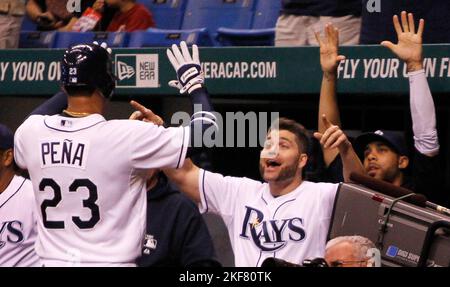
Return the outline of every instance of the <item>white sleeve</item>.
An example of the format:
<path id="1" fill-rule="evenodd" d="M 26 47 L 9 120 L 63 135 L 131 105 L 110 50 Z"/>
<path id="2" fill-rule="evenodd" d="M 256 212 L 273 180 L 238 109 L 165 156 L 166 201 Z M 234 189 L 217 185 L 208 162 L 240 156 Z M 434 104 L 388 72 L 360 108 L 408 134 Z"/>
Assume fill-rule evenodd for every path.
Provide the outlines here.
<path id="1" fill-rule="evenodd" d="M 159 127 L 150 123 L 139 122 L 135 121 L 138 127 L 133 130 L 131 142 L 131 156 L 132 166 L 137 169 L 168 168 L 178 168 L 182 166 L 186 156 L 190 134 L 189 127 L 181 127 L 169 128 Z"/>
<path id="2" fill-rule="evenodd" d="M 233 217 L 236 204 L 239 197 L 244 195 L 239 192 L 241 186 L 245 178 L 225 177 L 221 174 L 209 172 L 202 169 L 200 169 L 199 176 L 199 189 L 201 201 L 199 205 L 199 209 L 201 213 L 205 213 L 210 212 L 221 215 L 223 217 Z"/>
<path id="3" fill-rule="evenodd" d="M 410 103 L 414 137 L 414 144 L 416 149 L 423 154 L 429 154 L 436 153 L 440 149 L 436 127 L 436 121 L 435 108 L 433 100 L 425 74 L 423 69 L 408 74 L 410 87 Z"/>
<path id="4" fill-rule="evenodd" d="M 14 137 L 14 159 L 17 165 L 22 169 L 27 169 L 27 167 L 25 159 L 24 154 L 26 154 L 25 150 L 27 141 L 26 139 L 28 127 L 30 120 L 33 120 L 35 116 L 31 116 L 26 120 L 22 123 L 16 131 Z"/>

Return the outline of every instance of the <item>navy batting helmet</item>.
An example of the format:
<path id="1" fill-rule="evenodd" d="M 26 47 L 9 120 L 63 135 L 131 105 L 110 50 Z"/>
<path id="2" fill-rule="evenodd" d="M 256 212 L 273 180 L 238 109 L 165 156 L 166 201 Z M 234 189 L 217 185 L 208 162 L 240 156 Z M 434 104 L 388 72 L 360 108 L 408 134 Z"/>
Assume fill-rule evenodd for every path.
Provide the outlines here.
<path id="1" fill-rule="evenodd" d="M 109 51 L 105 48 L 97 44 L 79 44 L 69 47 L 65 53 L 61 65 L 61 82 L 64 87 L 85 87 L 96 88 L 100 90 L 105 98 L 110 98 L 115 87 L 115 77 L 112 71 L 112 61 Z"/>

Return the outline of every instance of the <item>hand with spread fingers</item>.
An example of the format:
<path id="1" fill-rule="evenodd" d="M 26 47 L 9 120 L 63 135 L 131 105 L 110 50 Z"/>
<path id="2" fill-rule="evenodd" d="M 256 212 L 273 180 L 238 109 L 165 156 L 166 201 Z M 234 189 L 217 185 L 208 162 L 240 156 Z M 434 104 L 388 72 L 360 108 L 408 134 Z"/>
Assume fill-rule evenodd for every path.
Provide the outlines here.
<path id="1" fill-rule="evenodd" d="M 330 73 L 335 74 L 340 61 L 345 60 L 345 56 L 339 55 L 338 51 L 339 45 L 339 30 L 330 23 L 328 23 L 325 27 L 324 31 L 325 37 L 323 37 L 317 32 L 315 32 L 315 37 L 319 44 L 320 50 L 320 61 L 323 73 Z"/>
<path id="2" fill-rule="evenodd" d="M 326 115 L 322 115 L 322 120 L 324 125 L 326 129 L 324 133 L 315 132 L 314 135 L 315 138 L 320 141 L 320 143 L 325 149 L 329 149 L 338 148 L 340 151 L 348 149 L 351 145 L 351 144 L 344 132 L 340 128 L 339 126 L 333 124 L 327 119 Z"/>
<path id="3" fill-rule="evenodd" d="M 164 122 L 161 117 L 155 114 L 149 109 L 139 103 L 135 101 L 130 101 L 130 105 L 136 110 L 130 115 L 129 119 L 132 120 L 140 120 L 146 122 L 150 122 L 158 126 L 163 126 Z"/>
<path id="4" fill-rule="evenodd" d="M 420 19 L 417 32 L 413 14 L 403 11 L 401 14 L 401 24 L 397 15 L 393 15 L 393 24 L 398 37 L 398 43 L 394 44 L 389 41 L 384 41 L 380 44 L 389 49 L 399 58 L 407 64 L 408 72 L 411 72 L 423 69 L 422 38 L 425 23 L 423 19 Z"/>
<path id="5" fill-rule="evenodd" d="M 202 87 L 202 85 L 204 82 L 204 76 L 200 64 L 198 47 L 194 44 L 192 47 L 192 58 L 186 43 L 183 40 L 180 44 L 180 49 L 177 45 L 172 45 L 171 49 L 167 49 L 167 55 L 169 60 L 176 71 L 178 80 L 174 80 L 169 82 L 169 86 L 179 89 L 181 94 L 187 93 L 191 93 L 195 90 Z"/>

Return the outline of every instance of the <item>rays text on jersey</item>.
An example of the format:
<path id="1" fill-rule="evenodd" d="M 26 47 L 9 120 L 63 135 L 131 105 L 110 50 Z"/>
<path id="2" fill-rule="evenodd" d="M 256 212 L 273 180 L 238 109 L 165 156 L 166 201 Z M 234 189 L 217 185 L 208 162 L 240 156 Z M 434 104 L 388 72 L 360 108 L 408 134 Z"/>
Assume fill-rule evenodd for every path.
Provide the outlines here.
<path id="1" fill-rule="evenodd" d="M 89 145 L 87 142 L 77 141 L 66 139 L 60 139 L 56 140 L 46 140 L 41 142 L 41 168 L 59 166 L 63 166 L 79 168 L 84 169 Z"/>
<path id="2" fill-rule="evenodd" d="M 264 220 L 264 215 L 262 211 L 252 207 L 246 206 L 246 212 L 242 227 L 240 238 L 251 239 L 261 251 L 272 252 L 276 251 L 282 248 L 286 245 L 288 240 L 299 242 L 303 240 L 306 236 L 306 233 L 303 227 L 303 219 L 299 218 L 291 218 L 276 220 Z"/>

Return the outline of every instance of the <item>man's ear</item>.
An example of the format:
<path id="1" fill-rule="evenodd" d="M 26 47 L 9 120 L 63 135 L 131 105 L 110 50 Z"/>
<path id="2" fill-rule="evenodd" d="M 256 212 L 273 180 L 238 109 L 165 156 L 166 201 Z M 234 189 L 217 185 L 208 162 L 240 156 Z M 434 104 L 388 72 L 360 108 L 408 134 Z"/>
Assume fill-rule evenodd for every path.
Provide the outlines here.
<path id="1" fill-rule="evenodd" d="M 399 170 L 400 169 L 406 169 L 409 165 L 409 158 L 406 156 L 399 156 L 398 163 Z"/>
<path id="2" fill-rule="evenodd" d="M 6 167 L 10 167 L 13 163 L 14 159 L 13 154 L 13 150 L 11 149 L 7 149 L 9 150 L 5 150 L 2 154 L 1 152 L 1 164 Z"/>
<path id="3" fill-rule="evenodd" d="M 308 158 L 307 154 L 302 153 L 299 158 L 298 167 L 302 169 L 306 166 Z"/>

